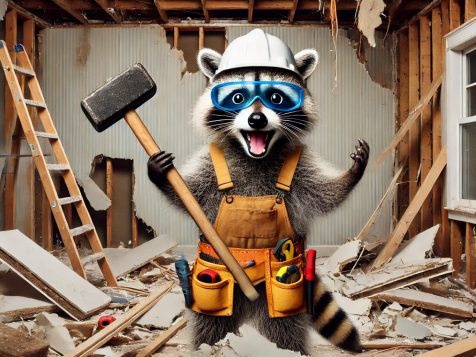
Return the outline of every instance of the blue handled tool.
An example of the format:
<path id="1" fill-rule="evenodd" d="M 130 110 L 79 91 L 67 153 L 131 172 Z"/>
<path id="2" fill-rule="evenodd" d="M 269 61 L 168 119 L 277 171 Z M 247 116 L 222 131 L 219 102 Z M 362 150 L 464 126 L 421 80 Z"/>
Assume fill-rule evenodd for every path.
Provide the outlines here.
<path id="1" fill-rule="evenodd" d="M 191 307 L 193 302 L 192 295 L 192 289 L 190 279 L 191 273 L 189 265 L 187 260 L 181 255 L 175 262 L 175 267 L 177 275 L 178 276 L 185 300 L 185 304 L 187 307 Z"/>

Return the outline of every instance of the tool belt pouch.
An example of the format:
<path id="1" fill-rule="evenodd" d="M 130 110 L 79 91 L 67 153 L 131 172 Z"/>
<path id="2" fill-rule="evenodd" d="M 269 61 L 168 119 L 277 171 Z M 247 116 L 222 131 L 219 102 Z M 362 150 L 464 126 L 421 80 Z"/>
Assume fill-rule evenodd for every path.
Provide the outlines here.
<path id="1" fill-rule="evenodd" d="M 267 259 L 265 272 L 266 274 L 266 288 L 268 307 L 268 312 L 270 317 L 282 317 L 294 315 L 298 313 L 306 311 L 306 308 L 304 294 L 304 286 L 302 266 L 302 256 L 301 254 L 290 260 L 283 262 L 279 262 L 271 261 L 271 252 Z M 295 265 L 299 267 L 300 273 L 300 279 L 296 282 L 288 284 L 282 283 L 276 280 L 277 273 L 282 266 Z"/>
<path id="2" fill-rule="evenodd" d="M 193 300 L 192 310 L 199 313 L 214 316 L 231 316 L 233 311 L 233 295 L 234 283 L 232 275 L 227 270 L 225 266 L 212 263 L 203 260 L 197 257 L 192 272 L 192 288 Z M 208 283 L 197 280 L 197 274 L 206 269 L 213 269 L 220 275 L 220 281 L 213 283 Z"/>

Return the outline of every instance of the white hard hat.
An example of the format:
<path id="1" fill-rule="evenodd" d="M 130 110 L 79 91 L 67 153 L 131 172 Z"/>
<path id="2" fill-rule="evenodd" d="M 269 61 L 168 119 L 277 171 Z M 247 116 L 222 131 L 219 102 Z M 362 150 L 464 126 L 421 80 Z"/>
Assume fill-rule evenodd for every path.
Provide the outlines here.
<path id="1" fill-rule="evenodd" d="M 237 38 L 230 43 L 223 54 L 218 69 L 215 74 L 219 73 L 225 70 L 248 67 L 267 67 L 280 68 L 292 71 L 299 75 L 301 75 L 297 69 L 296 61 L 292 52 L 288 46 L 283 41 L 277 37 L 264 32 L 262 29 L 255 29 L 245 35 Z"/>

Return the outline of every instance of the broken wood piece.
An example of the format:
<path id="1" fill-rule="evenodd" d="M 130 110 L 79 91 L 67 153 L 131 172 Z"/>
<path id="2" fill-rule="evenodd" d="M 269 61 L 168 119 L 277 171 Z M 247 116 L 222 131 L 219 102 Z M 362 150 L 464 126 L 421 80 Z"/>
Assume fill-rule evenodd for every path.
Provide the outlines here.
<path id="1" fill-rule="evenodd" d="M 0 323 L 0 356 L 9 357 L 46 357 L 48 354 L 49 345 L 47 341 L 36 338 L 23 331 L 15 329 L 6 325 Z"/>
<path id="2" fill-rule="evenodd" d="M 116 277 L 122 276 L 143 266 L 149 263 L 150 260 L 154 260 L 177 245 L 177 243 L 169 239 L 164 235 L 163 235 L 142 244 L 137 247 L 132 249 L 110 248 L 105 248 L 104 252 L 109 261 L 109 263 L 113 272 Z"/>
<path id="3" fill-rule="evenodd" d="M 452 260 L 449 258 L 436 258 L 432 259 L 426 259 L 420 262 L 414 262 L 410 265 L 406 264 L 395 264 L 397 263 L 388 264 L 377 271 L 367 273 L 356 276 L 354 280 L 347 279 L 342 289 L 343 294 L 353 299 L 372 296 L 388 290 L 405 287 L 413 284 L 424 279 L 432 278 L 453 273 Z"/>
<path id="4" fill-rule="evenodd" d="M 370 298 L 375 301 L 384 301 L 389 303 L 396 302 L 403 305 L 412 306 L 445 313 L 461 317 L 469 318 L 473 317 L 473 305 L 465 302 L 436 295 L 411 289 L 398 289 L 392 291 L 381 293 Z"/>
<path id="5" fill-rule="evenodd" d="M 142 350 L 138 352 L 137 357 L 146 357 L 151 355 L 159 349 L 171 338 L 181 329 L 187 324 L 187 319 L 183 318 L 165 331 L 161 334 L 154 340 Z"/>
<path id="6" fill-rule="evenodd" d="M 17 274 L 47 298 L 75 319 L 84 319 L 108 305 L 111 299 L 101 291 L 75 273 L 55 257 L 43 249 L 34 242 L 17 230 L 0 232 L 0 260 L 4 262 Z"/>
<path id="7" fill-rule="evenodd" d="M 0 322 L 4 323 L 22 320 L 32 318 L 37 314 L 43 312 L 56 312 L 59 310 L 57 306 L 47 301 L 37 299 L 29 297 L 19 296 L 0 295 Z"/>
<path id="8" fill-rule="evenodd" d="M 462 340 L 434 350 L 420 355 L 422 357 L 442 357 L 440 356 L 449 357 L 454 357 L 459 356 L 463 357 L 470 356 L 474 356 L 474 352 L 476 352 L 476 335 L 467 339 Z"/>
<path id="9" fill-rule="evenodd" d="M 378 168 L 385 160 L 390 153 L 396 148 L 402 139 L 403 139 L 423 110 L 436 93 L 440 87 L 443 79 L 443 74 L 438 79 L 434 80 L 427 94 L 421 98 L 415 106 L 409 113 L 405 121 L 401 124 L 400 128 L 389 145 L 384 149 L 375 162 L 373 166 L 374 170 Z"/>
<path id="10" fill-rule="evenodd" d="M 126 328 L 156 304 L 159 299 L 173 287 L 174 283 L 171 282 L 160 287 L 151 293 L 150 295 L 135 306 L 119 317 L 112 323 L 87 340 L 80 344 L 71 352 L 66 355 L 68 357 L 86 357 L 102 346 L 113 337 Z"/>
<path id="11" fill-rule="evenodd" d="M 397 186 L 397 182 L 401 175 L 403 171 L 403 167 L 400 167 L 397 171 L 389 185 L 385 193 L 367 222 L 361 230 L 355 239 L 361 240 L 367 237 L 377 218 L 379 217 L 381 213 L 385 203 L 391 200 L 394 191 Z"/>
<path id="12" fill-rule="evenodd" d="M 447 163 L 447 158 L 446 145 L 441 151 L 425 179 L 394 230 L 384 247 L 379 253 L 375 260 L 371 264 L 369 270 L 372 270 L 380 267 L 387 263 L 393 257 L 405 235 L 409 227 L 431 190 Z"/>
<path id="13" fill-rule="evenodd" d="M 362 343 L 362 347 L 364 350 L 375 349 L 391 349 L 395 348 L 408 349 L 431 349 L 438 348 L 444 346 L 440 343 L 431 343 L 433 342 L 426 343 L 414 342 L 400 341 L 402 342 L 394 341 L 390 341 L 386 339 L 382 339 L 384 340 L 380 340 Z"/>

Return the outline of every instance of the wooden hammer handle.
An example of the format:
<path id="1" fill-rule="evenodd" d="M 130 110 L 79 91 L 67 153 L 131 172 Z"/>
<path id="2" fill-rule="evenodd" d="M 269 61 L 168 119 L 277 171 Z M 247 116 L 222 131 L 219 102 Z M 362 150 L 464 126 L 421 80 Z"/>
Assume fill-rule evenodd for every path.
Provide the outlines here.
<path id="1" fill-rule="evenodd" d="M 249 278 L 237 261 L 220 238 L 217 233 L 183 179 L 174 166 L 167 172 L 166 177 L 169 182 L 180 198 L 184 205 L 199 228 L 212 246 L 223 263 L 228 269 L 235 279 L 245 295 L 252 301 L 256 300 L 259 295 Z M 149 156 L 161 151 L 159 147 L 138 115 L 135 111 L 130 111 L 124 115 L 126 121 L 139 141 L 142 145 Z"/>

